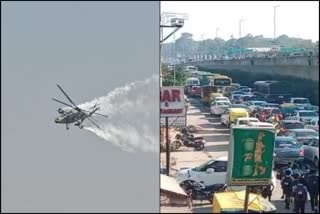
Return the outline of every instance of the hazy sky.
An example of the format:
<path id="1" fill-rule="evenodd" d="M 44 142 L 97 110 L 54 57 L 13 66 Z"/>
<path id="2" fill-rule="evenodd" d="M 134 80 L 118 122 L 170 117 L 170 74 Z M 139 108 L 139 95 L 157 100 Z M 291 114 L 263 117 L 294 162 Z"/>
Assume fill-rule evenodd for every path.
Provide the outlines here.
<path id="1" fill-rule="evenodd" d="M 54 84 L 59 83 L 74 100 L 77 104 L 93 100 L 93 98 L 106 95 L 115 88 L 137 80 L 141 81 L 159 72 L 159 2 L 1 2 L 1 90 L 1 130 L 1 181 L 1 212 L 8 212 L 155 212 L 159 212 L 159 158 L 157 154 L 144 152 L 128 153 L 91 133 L 71 125 L 68 132 L 63 125 L 53 123 L 57 114 L 56 110 L 63 105 L 52 101 L 51 96 L 66 101 L 66 99 Z M 155 114 L 153 124 L 147 125 L 159 127 L 159 115 Z M 154 108 L 159 109 L 159 100 L 154 100 Z M 154 85 L 154 90 L 158 91 L 160 86 Z"/>
<path id="2" fill-rule="evenodd" d="M 239 20 L 242 18 L 247 19 L 241 24 L 242 37 L 250 33 L 254 35 L 262 35 L 265 37 L 273 38 L 274 32 L 274 14 L 273 6 L 280 5 L 276 10 L 276 36 L 285 34 L 291 37 L 300 37 L 306 39 L 311 39 L 318 42 L 319 32 L 319 1 L 286 1 L 261 1 L 247 2 L 249 1 L 237 2 L 227 1 L 223 2 L 215 1 L 202 2 L 198 1 L 186 2 L 175 2 L 165 1 L 161 3 L 161 11 L 165 12 L 184 13 L 188 14 L 188 20 L 185 21 L 185 26 L 176 33 L 176 38 L 179 38 L 182 32 L 189 32 L 193 34 L 195 40 L 199 40 L 204 33 L 203 38 L 214 38 L 216 35 L 216 28 L 220 28 L 218 31 L 218 37 L 228 40 L 232 34 L 234 38 L 239 38 Z M 168 42 L 173 41 L 173 36 L 166 41 Z"/>

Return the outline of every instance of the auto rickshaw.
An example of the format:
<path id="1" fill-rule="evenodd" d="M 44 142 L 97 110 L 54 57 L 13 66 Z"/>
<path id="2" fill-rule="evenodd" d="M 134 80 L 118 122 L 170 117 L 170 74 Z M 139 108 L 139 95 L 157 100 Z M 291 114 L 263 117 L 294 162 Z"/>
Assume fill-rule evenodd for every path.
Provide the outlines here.
<path id="1" fill-rule="evenodd" d="M 291 116 L 294 111 L 298 110 L 298 107 L 296 105 L 289 103 L 284 103 L 286 104 L 281 104 L 280 107 L 281 112 L 283 116 L 283 118 L 285 118 Z"/>
<path id="2" fill-rule="evenodd" d="M 213 213 L 244 213 L 245 190 L 242 191 L 238 191 L 226 192 L 216 193 L 215 192 L 213 201 L 212 208 Z M 266 199 L 259 195 L 250 192 L 249 197 L 249 201 L 248 212 L 251 213 L 275 213 L 277 209 L 276 208 L 273 204 Z"/>

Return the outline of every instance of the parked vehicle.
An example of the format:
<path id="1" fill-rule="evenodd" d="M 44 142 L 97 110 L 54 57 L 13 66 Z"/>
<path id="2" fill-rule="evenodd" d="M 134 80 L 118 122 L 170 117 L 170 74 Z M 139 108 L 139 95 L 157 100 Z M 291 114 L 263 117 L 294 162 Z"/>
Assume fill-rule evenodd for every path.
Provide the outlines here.
<path id="1" fill-rule="evenodd" d="M 225 112 L 226 109 L 230 107 L 231 103 L 227 101 L 221 100 L 218 99 L 219 98 L 221 97 L 218 97 L 217 99 L 219 100 L 215 101 L 212 102 L 210 107 L 211 113 L 213 116 L 220 115 L 224 112 Z"/>
<path id="2" fill-rule="evenodd" d="M 231 124 L 233 124 L 235 120 L 236 119 L 240 117 L 249 117 L 249 114 L 247 110 L 243 108 L 228 108 L 221 116 L 221 123 L 229 128 L 230 128 Z"/>
<path id="3" fill-rule="evenodd" d="M 187 180 L 181 184 L 181 186 L 186 192 L 190 192 L 191 198 L 193 200 L 201 200 L 199 201 L 208 200 L 211 204 L 213 201 L 213 197 L 215 193 L 220 192 L 224 192 L 226 191 L 228 186 L 227 185 L 223 183 L 221 184 L 205 185 L 203 181 L 198 182 L 190 181 L 192 180 Z"/>
<path id="4" fill-rule="evenodd" d="M 275 146 L 274 150 L 275 154 L 274 159 L 274 164 L 277 165 L 284 165 L 289 163 L 290 162 L 296 162 L 298 163 L 303 161 L 304 159 L 304 154 L 303 149 L 302 149 L 300 144 L 294 139 L 290 137 L 278 136 L 275 139 Z"/>
<path id="5" fill-rule="evenodd" d="M 307 143 L 306 141 L 302 147 L 302 148 L 304 151 L 304 159 L 310 161 L 314 163 L 315 168 L 318 168 L 319 166 L 319 137 L 313 137 L 315 138 L 311 138 Z"/>
<path id="6" fill-rule="evenodd" d="M 174 176 L 174 177 L 180 185 L 188 180 L 190 180 L 194 182 L 198 182 L 203 181 L 203 183 L 207 186 L 215 184 L 224 184 L 226 181 L 226 175 L 228 162 L 228 158 L 227 156 L 223 156 L 221 157 L 209 160 L 199 166 L 190 168 L 183 168 L 178 171 Z M 275 188 L 276 186 L 276 178 L 274 173 L 272 173 L 272 182 L 274 186 Z"/>
<path id="7" fill-rule="evenodd" d="M 292 129 L 288 131 L 288 136 L 289 136 L 293 138 L 299 143 L 302 145 L 303 143 L 307 142 L 311 139 L 319 136 L 319 132 L 317 132 L 311 129 Z"/>
<path id="8" fill-rule="evenodd" d="M 191 147 L 198 151 L 200 151 L 204 149 L 206 143 L 203 137 L 194 137 L 193 135 L 189 135 L 183 134 L 180 139 L 177 139 L 177 134 L 176 136 L 176 140 L 172 143 L 172 147 L 177 150 L 178 149 L 183 145 L 183 146 L 187 147 Z"/>

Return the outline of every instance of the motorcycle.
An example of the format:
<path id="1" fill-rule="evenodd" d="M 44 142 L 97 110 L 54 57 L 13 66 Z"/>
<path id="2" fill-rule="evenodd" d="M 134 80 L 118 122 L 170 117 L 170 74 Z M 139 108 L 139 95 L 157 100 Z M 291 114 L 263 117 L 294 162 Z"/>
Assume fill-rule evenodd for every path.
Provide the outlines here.
<path id="1" fill-rule="evenodd" d="M 204 200 L 208 200 L 211 204 L 213 201 L 213 197 L 214 193 L 220 192 L 224 192 L 226 191 L 228 186 L 225 184 L 218 184 L 210 185 L 206 186 L 203 181 L 197 182 L 189 180 L 187 180 L 181 184 L 181 187 L 188 193 L 192 200 L 200 200 L 201 202 Z"/>
<path id="2" fill-rule="evenodd" d="M 171 147 L 175 150 L 179 149 L 182 145 L 186 147 L 191 147 L 198 151 L 200 151 L 204 149 L 205 147 L 205 141 L 203 137 L 194 137 L 190 138 L 183 136 L 182 135 L 181 139 L 173 141 Z"/>

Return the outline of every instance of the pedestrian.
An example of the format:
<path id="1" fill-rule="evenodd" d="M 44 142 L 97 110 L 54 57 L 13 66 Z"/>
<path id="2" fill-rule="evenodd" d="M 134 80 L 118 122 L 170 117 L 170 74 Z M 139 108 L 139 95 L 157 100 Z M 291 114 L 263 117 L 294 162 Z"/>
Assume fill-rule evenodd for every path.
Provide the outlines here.
<path id="1" fill-rule="evenodd" d="M 268 198 L 269 202 L 271 202 L 271 198 L 273 190 L 274 190 L 274 186 L 272 182 L 270 185 L 264 186 L 261 192 L 261 194 L 263 197 L 264 198 Z"/>
<path id="2" fill-rule="evenodd" d="M 304 213 L 305 209 L 305 204 L 307 200 L 307 196 L 308 192 L 306 186 L 303 185 L 303 181 L 302 178 L 299 178 L 299 181 L 297 185 L 293 187 L 292 194 L 294 198 L 294 209 L 296 213 Z"/>
<path id="3" fill-rule="evenodd" d="M 290 199 L 292 192 L 293 179 L 291 175 L 291 171 L 287 169 L 285 172 L 285 176 L 281 181 L 281 186 L 283 191 L 282 200 L 284 197 L 285 203 L 285 209 L 290 209 Z"/>
<path id="4" fill-rule="evenodd" d="M 308 176 L 307 183 L 307 188 L 310 196 L 311 210 L 317 212 L 318 210 L 318 206 L 319 188 L 319 175 L 316 174 L 316 170 L 315 169 L 311 169 L 313 170 L 310 170 L 310 175 Z"/>
<path id="5" fill-rule="evenodd" d="M 301 177 L 300 173 L 294 173 L 293 176 L 293 182 L 292 186 L 293 188 L 298 185 L 299 181 L 300 176 Z M 293 211 L 295 212 L 295 205 Z M 293 196 L 294 195 L 292 195 L 291 200 Z"/>

